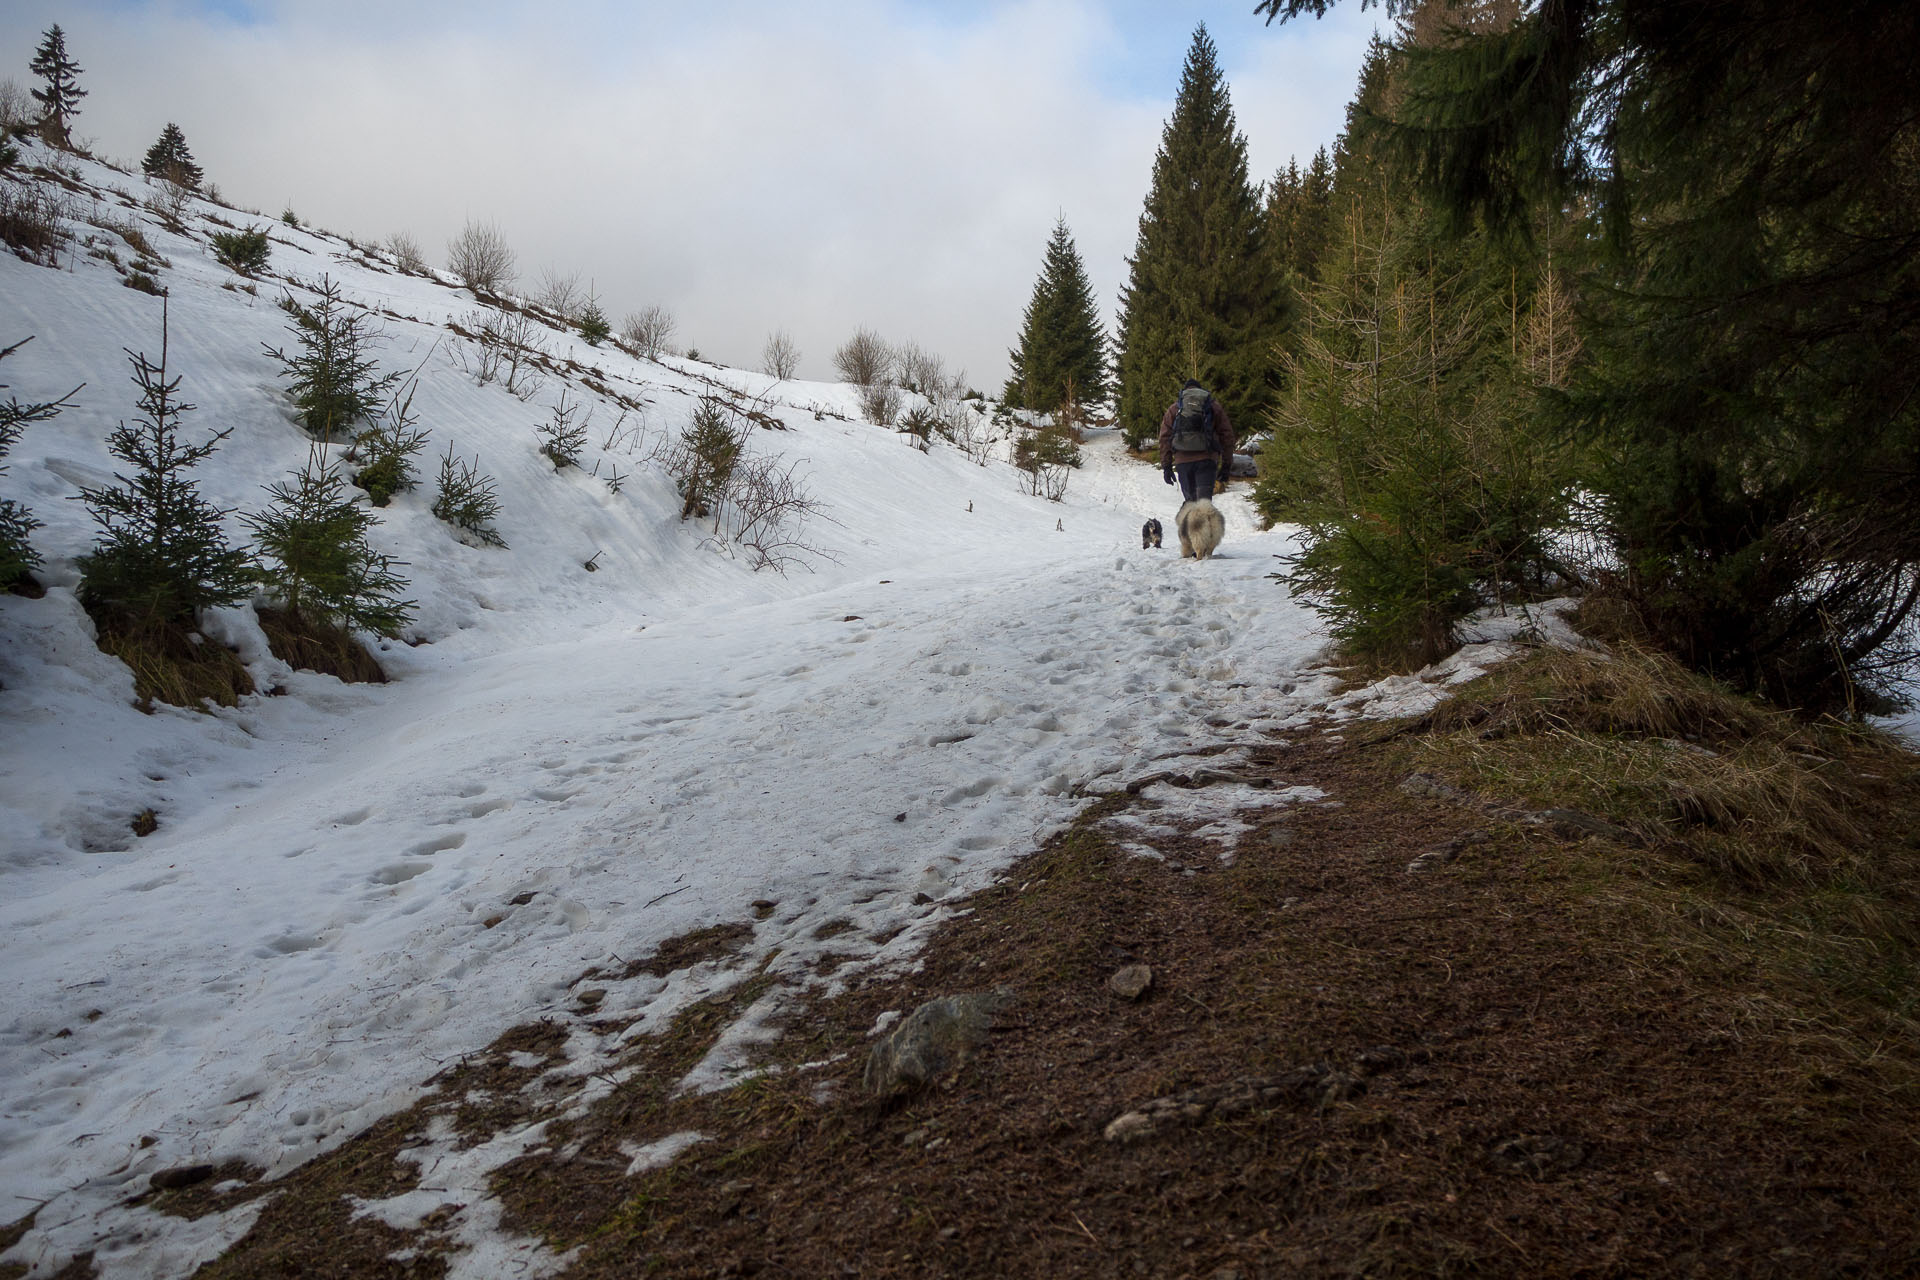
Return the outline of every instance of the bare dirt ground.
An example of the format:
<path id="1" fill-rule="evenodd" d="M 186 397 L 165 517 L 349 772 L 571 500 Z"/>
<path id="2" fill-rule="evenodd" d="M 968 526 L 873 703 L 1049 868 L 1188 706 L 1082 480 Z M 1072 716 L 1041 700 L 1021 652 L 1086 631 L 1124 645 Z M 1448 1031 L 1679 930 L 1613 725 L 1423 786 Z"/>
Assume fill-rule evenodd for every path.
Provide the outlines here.
<path id="1" fill-rule="evenodd" d="M 1155 840 L 1164 861 L 1137 856 L 1114 817 L 1154 803 L 1133 793 L 1105 799 L 943 927 L 913 975 L 878 978 L 804 1007 L 767 1051 L 767 1074 L 717 1094 L 677 1095 L 675 1084 L 758 988 L 753 984 L 687 1012 L 667 1035 L 640 1041 L 621 1087 L 494 1177 L 507 1228 L 572 1252 L 564 1276 L 1147 1276 L 1250 1280 L 1286 1276 L 1900 1276 L 1920 1274 L 1920 1115 L 1914 1044 L 1893 1038 L 1912 1011 L 1855 992 L 1854 969 L 1825 965 L 1818 941 L 1780 942 L 1781 901 L 1726 887 L 1685 852 L 1515 820 L 1402 782 L 1435 761 L 1421 734 L 1365 726 L 1252 749 L 1234 771 L 1282 787 L 1317 786 L 1327 799 L 1263 812 L 1230 861 L 1203 836 Z M 437 1114 L 477 1140 L 542 1116 L 536 1080 L 565 1044 L 558 1026 L 523 1026 L 443 1079 L 434 1095 L 282 1181 L 253 1230 L 202 1277 L 445 1275 L 456 1203 L 407 1232 L 353 1214 L 354 1198 L 388 1197 L 419 1183 L 419 1165 L 398 1158 Z M 876 1099 L 861 1084 L 876 1018 L 945 994 L 1006 990 L 988 1041 L 959 1069 L 916 1091 Z M 633 1147 L 693 1129 L 705 1137 L 664 1167 L 628 1175 Z M 721 929 L 665 947 L 655 963 L 673 966 L 721 955 L 741 934 Z M 225 1203 L 208 1181 L 156 1197 L 187 1215 Z M 1152 983 L 1134 1000 L 1108 989 L 1116 970 L 1147 964 Z M 1107 1136 L 1115 1119 L 1144 1108 L 1133 1138 Z"/>

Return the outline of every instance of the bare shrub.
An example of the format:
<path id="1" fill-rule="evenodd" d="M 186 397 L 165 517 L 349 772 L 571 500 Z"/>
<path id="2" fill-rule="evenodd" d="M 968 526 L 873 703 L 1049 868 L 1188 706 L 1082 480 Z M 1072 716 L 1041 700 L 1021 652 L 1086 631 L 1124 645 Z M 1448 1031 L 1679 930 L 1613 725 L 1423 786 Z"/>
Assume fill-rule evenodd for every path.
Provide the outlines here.
<path id="1" fill-rule="evenodd" d="M 782 380 L 792 379 L 796 373 L 800 353 L 791 336 L 784 330 L 775 330 L 767 338 L 762 354 L 762 370 L 769 375 Z"/>
<path id="2" fill-rule="evenodd" d="M 995 453 L 995 433 L 989 418 L 977 409 L 974 402 L 961 400 L 947 402 L 939 407 L 940 433 L 954 444 L 964 457 L 977 465 L 985 466 Z"/>
<path id="3" fill-rule="evenodd" d="M 410 233 L 397 232 L 387 238 L 386 248 L 399 269 L 410 274 L 423 275 L 427 270 L 427 264 L 418 242 Z"/>
<path id="4" fill-rule="evenodd" d="M 669 344 L 677 328 L 674 317 L 663 305 L 653 304 L 636 313 L 628 315 L 622 323 L 621 337 L 643 357 L 656 360 L 669 352 Z"/>
<path id="5" fill-rule="evenodd" d="M 869 421 L 880 426 L 893 426 L 900 413 L 902 398 L 900 389 L 888 383 L 884 382 L 861 387 L 860 399 L 863 412 Z"/>
<path id="6" fill-rule="evenodd" d="M 879 335 L 863 327 L 834 353 L 834 365 L 844 381 L 862 387 L 870 388 L 891 382 L 895 366 L 894 352 Z"/>
<path id="7" fill-rule="evenodd" d="M 903 388 L 937 401 L 956 397 L 964 378 L 958 374 L 951 377 L 946 373 L 942 358 L 910 340 L 893 351 L 898 384 Z"/>
<path id="8" fill-rule="evenodd" d="M 36 118 L 28 93 L 12 77 L 0 81 L 0 134 L 8 134 L 32 124 Z"/>
<path id="9" fill-rule="evenodd" d="M 540 281 L 531 299 L 534 304 L 548 311 L 565 323 L 572 324 L 578 320 L 587 298 L 581 284 L 580 273 L 576 271 L 563 275 L 550 267 L 542 270 Z"/>
<path id="10" fill-rule="evenodd" d="M 448 269 L 478 295 L 497 295 L 510 286 L 515 278 L 515 255 L 496 224 L 469 221 L 449 245 Z"/>
<path id="11" fill-rule="evenodd" d="M 66 237 L 60 222 L 71 214 L 67 199 L 52 186 L 35 182 L 20 184 L 0 181 L 0 241 L 8 245 L 25 261 L 56 267 L 59 245 Z"/>
<path id="12" fill-rule="evenodd" d="M 750 457 L 737 467 L 727 497 L 730 518 L 728 530 L 733 541 L 745 550 L 752 569 L 770 568 L 783 576 L 794 566 L 809 568 L 807 557 L 833 558 L 822 548 L 806 540 L 806 525 L 811 520 L 824 518 L 819 504 L 797 475 L 799 464 L 786 462 L 780 455 Z"/>
<path id="13" fill-rule="evenodd" d="M 470 357 L 457 345 L 452 358 L 482 386 L 497 381 L 508 391 L 524 401 L 530 398 L 544 382 L 537 371 L 545 361 L 542 327 L 522 312 L 505 312 L 489 308 L 471 313 L 460 327 L 474 338 L 474 350 Z"/>
<path id="14" fill-rule="evenodd" d="M 152 179 L 153 191 L 144 202 L 144 207 L 156 216 L 172 231 L 181 232 L 185 230 L 185 218 L 191 210 L 194 193 L 185 186 L 165 178 Z"/>

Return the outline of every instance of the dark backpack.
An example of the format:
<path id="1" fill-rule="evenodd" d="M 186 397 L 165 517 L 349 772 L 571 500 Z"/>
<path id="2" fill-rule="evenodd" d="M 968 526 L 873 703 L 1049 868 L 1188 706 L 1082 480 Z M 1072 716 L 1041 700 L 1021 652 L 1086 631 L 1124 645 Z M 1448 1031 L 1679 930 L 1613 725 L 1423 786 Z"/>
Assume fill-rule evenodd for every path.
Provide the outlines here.
<path id="1" fill-rule="evenodd" d="M 1175 404 L 1175 415 L 1171 424 L 1170 443 L 1173 451 L 1192 453 L 1212 453 L 1217 450 L 1212 424 L 1212 402 L 1210 394 L 1202 387 L 1189 387 L 1182 390 Z"/>

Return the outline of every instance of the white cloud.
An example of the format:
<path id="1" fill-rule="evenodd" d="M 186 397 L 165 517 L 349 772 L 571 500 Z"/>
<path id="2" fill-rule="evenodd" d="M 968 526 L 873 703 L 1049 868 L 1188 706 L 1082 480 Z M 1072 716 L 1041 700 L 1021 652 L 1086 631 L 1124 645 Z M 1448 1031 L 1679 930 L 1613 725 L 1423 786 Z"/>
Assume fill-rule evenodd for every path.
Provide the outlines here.
<path id="1" fill-rule="evenodd" d="M 1164 84 L 1115 83 L 1114 66 L 1140 62 L 1141 20 L 1124 1 L 1034 0 L 973 8 L 874 0 L 845 3 L 490 4 L 259 3 L 246 21 L 188 6 L 26 1 L 0 36 L 0 65 L 20 81 L 41 28 L 60 21 L 90 92 L 77 128 L 107 155 L 137 158 L 168 119 L 180 123 L 201 165 L 230 199 L 371 240 L 408 230 L 435 260 L 468 217 L 498 222 L 518 252 L 524 281 L 548 267 L 590 278 L 613 318 L 658 301 L 678 315 L 682 339 L 729 363 L 753 365 L 768 330 L 786 327 L 801 345 L 803 373 L 826 374 L 832 348 L 862 324 L 940 352 L 986 390 L 998 386 L 1055 214 L 1067 216 L 1105 312 L 1111 315 L 1188 34 L 1160 15 L 1152 38 L 1166 43 Z M 1259 177 L 1333 139 L 1373 20 L 1350 4 L 1327 20 L 1265 29 L 1236 2 L 1209 18 Z"/>

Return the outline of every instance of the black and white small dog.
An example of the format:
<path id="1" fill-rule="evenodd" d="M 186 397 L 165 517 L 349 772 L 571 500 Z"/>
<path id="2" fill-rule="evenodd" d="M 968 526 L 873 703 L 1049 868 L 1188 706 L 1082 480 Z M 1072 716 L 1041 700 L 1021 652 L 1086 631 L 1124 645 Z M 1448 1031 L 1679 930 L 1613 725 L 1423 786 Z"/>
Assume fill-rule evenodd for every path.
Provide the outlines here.
<path id="1" fill-rule="evenodd" d="M 1162 540 L 1162 525 L 1156 518 L 1150 518 L 1144 523 L 1142 531 L 1143 549 L 1160 548 Z"/>

